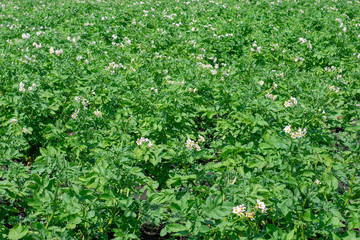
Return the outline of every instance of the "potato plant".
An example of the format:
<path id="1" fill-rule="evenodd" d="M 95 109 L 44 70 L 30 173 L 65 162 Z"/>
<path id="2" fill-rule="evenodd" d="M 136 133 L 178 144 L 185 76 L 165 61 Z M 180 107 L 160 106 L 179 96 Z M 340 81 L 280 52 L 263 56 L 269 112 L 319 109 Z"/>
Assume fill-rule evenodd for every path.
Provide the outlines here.
<path id="1" fill-rule="evenodd" d="M 360 180 L 359 173 L 360 147 L 360 1 L 309 0 L 305 1 L 277 0 L 59 0 L 14 1 L 1 1 L 0 23 L 0 239 L 18 240 L 63 239 L 281 239 L 360 239 Z"/>

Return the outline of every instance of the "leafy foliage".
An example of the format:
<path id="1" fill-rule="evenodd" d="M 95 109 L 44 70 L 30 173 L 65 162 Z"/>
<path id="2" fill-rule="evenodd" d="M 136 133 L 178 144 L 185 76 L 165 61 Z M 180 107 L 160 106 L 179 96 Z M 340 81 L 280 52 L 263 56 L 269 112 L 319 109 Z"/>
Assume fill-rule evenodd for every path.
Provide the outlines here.
<path id="1" fill-rule="evenodd" d="M 273 239 L 359 239 L 360 219 L 359 202 L 360 88 L 359 1 L 253 1 L 249 0 L 199 1 L 64 1 L 34 1 L 2 2 L 0 33 L 0 97 L 0 239 L 166 239 L 241 239 L 250 238 Z"/>

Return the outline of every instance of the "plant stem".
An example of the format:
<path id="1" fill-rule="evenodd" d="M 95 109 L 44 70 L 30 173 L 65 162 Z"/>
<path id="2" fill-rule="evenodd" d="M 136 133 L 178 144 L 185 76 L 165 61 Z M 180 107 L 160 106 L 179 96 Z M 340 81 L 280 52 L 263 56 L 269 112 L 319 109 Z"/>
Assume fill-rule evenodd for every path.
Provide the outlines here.
<path id="1" fill-rule="evenodd" d="M 353 175 L 352 176 L 352 177 L 349 190 L 347 198 L 345 202 L 344 207 L 346 206 L 349 201 L 351 197 L 351 194 L 354 180 L 357 170 L 358 161 L 357 160 Z"/>
<path id="2" fill-rule="evenodd" d="M 86 218 L 87 213 L 86 206 L 85 204 L 85 210 L 84 217 Z M 85 221 L 85 225 L 84 226 L 86 230 L 87 227 L 87 221 Z M 85 239 L 85 235 L 83 232 L 83 236 L 82 239 L 84 240 Z"/>
<path id="3" fill-rule="evenodd" d="M 45 227 L 45 229 L 47 229 L 49 225 L 49 224 L 53 217 L 56 210 L 57 200 L 57 196 L 59 187 L 59 183 L 58 181 L 55 194 L 54 198 L 53 207 L 53 211 Z"/>
<path id="4" fill-rule="evenodd" d="M 293 174 L 294 166 L 294 160 L 291 160 L 291 167 L 290 176 L 294 175 Z M 291 138 L 290 151 L 290 156 L 291 154 L 293 145 L 293 141 Z"/>

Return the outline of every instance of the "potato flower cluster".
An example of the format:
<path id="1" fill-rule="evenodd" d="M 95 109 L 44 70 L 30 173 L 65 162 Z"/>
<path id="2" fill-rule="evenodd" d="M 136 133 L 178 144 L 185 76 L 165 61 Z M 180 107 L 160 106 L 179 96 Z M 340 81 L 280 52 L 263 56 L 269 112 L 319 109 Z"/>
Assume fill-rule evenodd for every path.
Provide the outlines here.
<path id="1" fill-rule="evenodd" d="M 307 132 L 307 130 L 305 129 L 302 130 L 300 127 L 297 132 L 292 132 L 291 129 L 291 125 L 286 126 L 283 130 L 284 131 L 286 132 L 284 133 L 288 133 L 292 136 L 290 137 L 294 139 L 296 138 L 300 138 L 305 136 Z"/>
<path id="2" fill-rule="evenodd" d="M 190 150 L 196 149 L 198 151 L 202 150 L 201 149 L 199 145 L 199 142 L 203 142 L 205 141 L 204 137 L 203 137 L 199 135 L 199 140 L 196 142 L 190 139 L 189 138 L 186 142 L 186 146 L 188 149 L 188 150 L 192 151 Z"/>
<path id="3" fill-rule="evenodd" d="M 239 216 L 239 217 L 243 217 L 247 218 L 251 220 L 254 220 L 255 212 L 246 212 L 246 208 L 244 204 L 233 207 L 233 213 Z M 255 209 L 261 210 L 262 213 L 266 213 L 267 208 L 266 208 L 265 204 L 258 199 L 257 200 L 257 206 L 256 204 Z"/>
<path id="4" fill-rule="evenodd" d="M 142 137 L 139 139 L 137 139 L 136 143 L 138 143 L 136 144 L 140 146 L 144 143 L 148 143 L 148 146 L 151 150 L 153 147 L 153 145 L 151 141 L 147 138 Z"/>
<path id="5" fill-rule="evenodd" d="M 286 100 L 284 104 L 286 108 L 287 107 L 292 107 L 293 105 L 297 105 L 298 102 L 297 102 L 296 98 L 292 97 L 291 98 L 291 99 L 287 101 Z"/>
<path id="6" fill-rule="evenodd" d="M 277 95 L 273 95 L 269 93 L 268 92 L 265 96 L 267 97 L 265 98 L 272 99 L 272 101 L 275 101 L 276 100 L 278 96 Z"/>
<path id="7" fill-rule="evenodd" d="M 19 85 L 19 90 L 20 92 L 24 92 L 24 93 L 26 92 L 25 85 L 23 82 L 20 82 Z M 34 82 L 29 88 L 28 86 L 28 91 L 30 92 L 34 92 L 32 91 L 36 88 L 36 84 Z"/>

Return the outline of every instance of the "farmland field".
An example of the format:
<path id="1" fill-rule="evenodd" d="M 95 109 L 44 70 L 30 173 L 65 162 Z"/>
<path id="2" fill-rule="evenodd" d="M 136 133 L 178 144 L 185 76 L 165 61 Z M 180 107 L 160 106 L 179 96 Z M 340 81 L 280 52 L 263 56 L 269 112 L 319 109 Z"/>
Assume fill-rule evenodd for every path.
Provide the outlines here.
<path id="1" fill-rule="evenodd" d="M 70 239 L 232 239 L 360 239 L 360 2 L 356 0 L 174 0 L 76 0 L 22 0 L 0 2 L 0 238 L 13 240 Z"/>

